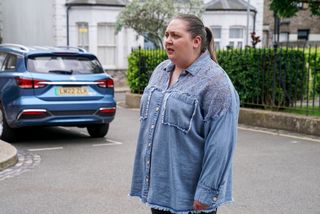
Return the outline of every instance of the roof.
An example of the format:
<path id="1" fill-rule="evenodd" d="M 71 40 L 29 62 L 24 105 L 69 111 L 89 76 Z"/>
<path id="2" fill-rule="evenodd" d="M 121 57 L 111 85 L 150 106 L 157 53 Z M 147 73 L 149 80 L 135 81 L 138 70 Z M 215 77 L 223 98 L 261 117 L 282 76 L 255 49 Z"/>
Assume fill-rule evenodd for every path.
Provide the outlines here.
<path id="1" fill-rule="evenodd" d="M 24 54 L 28 55 L 33 54 L 43 54 L 62 53 L 72 53 L 83 54 L 87 55 L 91 53 L 88 53 L 83 49 L 77 47 L 63 46 L 58 46 L 54 47 L 48 46 L 25 46 L 17 44 L 10 44 L 6 43 L 4 44 L 0 44 L 0 50 L 13 53 Z"/>
<path id="2" fill-rule="evenodd" d="M 206 3 L 205 7 L 207 11 L 214 10 L 234 10 L 243 11 L 247 10 L 247 2 L 243 0 L 213 0 L 207 3 Z M 252 10 L 256 11 L 256 8 L 251 5 L 250 6 L 250 10 Z"/>
<path id="3" fill-rule="evenodd" d="M 95 5 L 116 6 L 125 6 L 128 2 L 128 0 L 67 0 L 67 5 Z"/>

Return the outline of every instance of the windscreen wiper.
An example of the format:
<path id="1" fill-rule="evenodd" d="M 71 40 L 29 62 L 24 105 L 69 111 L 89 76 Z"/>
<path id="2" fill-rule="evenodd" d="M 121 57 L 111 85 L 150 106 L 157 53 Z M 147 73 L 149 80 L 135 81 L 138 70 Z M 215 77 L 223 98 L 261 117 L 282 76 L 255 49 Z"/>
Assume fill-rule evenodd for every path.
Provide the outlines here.
<path id="1" fill-rule="evenodd" d="M 73 70 L 50 70 L 47 72 L 51 73 L 62 74 L 68 74 L 69 75 L 73 73 Z"/>

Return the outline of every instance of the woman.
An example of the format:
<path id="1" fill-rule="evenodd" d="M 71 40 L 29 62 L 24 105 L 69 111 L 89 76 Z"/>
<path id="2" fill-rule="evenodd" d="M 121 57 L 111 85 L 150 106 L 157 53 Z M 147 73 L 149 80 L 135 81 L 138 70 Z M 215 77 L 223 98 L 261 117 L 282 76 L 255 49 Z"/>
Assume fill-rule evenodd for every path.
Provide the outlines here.
<path id="1" fill-rule="evenodd" d="M 216 213 L 217 207 L 224 203 L 232 201 L 231 188 L 231 163 L 237 135 L 237 124 L 239 109 L 239 99 L 237 93 L 227 75 L 217 63 L 213 48 L 213 37 L 211 31 L 203 25 L 202 21 L 195 16 L 183 14 L 174 18 L 169 24 L 165 33 L 165 48 L 169 59 L 161 63 L 154 71 L 148 85 L 145 89 L 141 101 L 140 117 L 141 123 L 134 166 L 131 191 L 130 195 L 138 197 L 152 208 L 152 213 L 177 213 L 181 214 L 196 213 Z"/>

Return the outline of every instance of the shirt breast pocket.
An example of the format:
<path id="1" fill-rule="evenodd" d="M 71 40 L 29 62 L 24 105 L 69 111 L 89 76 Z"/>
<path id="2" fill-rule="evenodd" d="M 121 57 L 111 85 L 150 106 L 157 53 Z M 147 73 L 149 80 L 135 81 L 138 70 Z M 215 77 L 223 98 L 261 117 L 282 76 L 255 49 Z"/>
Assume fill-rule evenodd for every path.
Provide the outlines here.
<path id="1" fill-rule="evenodd" d="M 146 88 L 141 98 L 140 103 L 140 120 L 144 120 L 148 118 L 149 109 L 151 97 L 155 88 L 151 87 L 152 88 Z"/>
<path id="2" fill-rule="evenodd" d="M 175 93 L 170 93 L 165 99 L 164 107 L 165 106 L 162 116 L 162 123 L 176 128 L 185 133 L 187 133 L 191 128 L 192 121 L 195 114 L 198 102 L 197 99 L 193 98 L 190 96 L 186 94 Z"/>

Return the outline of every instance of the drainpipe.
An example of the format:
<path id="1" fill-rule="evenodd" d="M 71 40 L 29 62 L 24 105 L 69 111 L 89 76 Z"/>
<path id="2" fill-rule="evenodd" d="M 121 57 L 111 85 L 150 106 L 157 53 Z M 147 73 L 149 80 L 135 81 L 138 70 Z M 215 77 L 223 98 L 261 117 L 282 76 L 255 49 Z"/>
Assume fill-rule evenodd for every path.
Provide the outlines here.
<path id="1" fill-rule="evenodd" d="M 66 30 L 67 32 L 66 31 L 67 37 L 67 46 L 69 46 L 69 12 L 71 8 L 70 4 L 68 7 L 67 5 L 66 12 Z"/>
<path id="2" fill-rule="evenodd" d="M 250 0 L 247 0 L 247 22 L 246 26 L 247 24 L 246 29 L 246 46 L 250 45 L 249 44 L 249 20 L 250 16 L 249 18 L 250 12 Z"/>
<path id="3" fill-rule="evenodd" d="M 253 27 L 253 32 L 257 31 L 256 30 L 256 19 L 257 11 L 256 10 L 252 11 L 254 12 Z"/>

